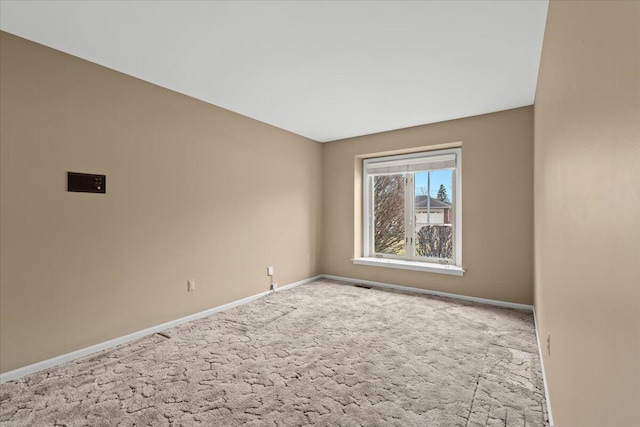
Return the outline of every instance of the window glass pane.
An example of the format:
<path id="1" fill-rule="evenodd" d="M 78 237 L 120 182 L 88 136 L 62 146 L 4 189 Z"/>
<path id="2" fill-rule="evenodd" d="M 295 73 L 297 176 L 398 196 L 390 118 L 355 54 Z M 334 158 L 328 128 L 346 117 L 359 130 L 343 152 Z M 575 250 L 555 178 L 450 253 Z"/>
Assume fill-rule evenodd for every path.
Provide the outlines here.
<path id="1" fill-rule="evenodd" d="M 373 177 L 374 232 L 374 252 L 382 254 L 405 255 L 405 174 L 392 174 L 390 175 L 379 175 Z"/>
<path id="2" fill-rule="evenodd" d="M 414 206 L 415 222 L 415 255 L 419 257 L 446 259 L 453 260 L 453 223 L 453 179 L 454 173 L 453 169 L 444 169 L 427 172 L 415 172 L 415 202 Z"/>

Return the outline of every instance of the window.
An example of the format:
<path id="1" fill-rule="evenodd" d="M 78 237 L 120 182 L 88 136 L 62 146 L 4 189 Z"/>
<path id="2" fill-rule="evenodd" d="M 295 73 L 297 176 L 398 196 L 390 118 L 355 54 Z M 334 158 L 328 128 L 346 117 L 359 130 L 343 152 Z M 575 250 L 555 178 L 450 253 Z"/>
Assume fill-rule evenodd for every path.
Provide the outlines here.
<path id="1" fill-rule="evenodd" d="M 461 149 L 451 149 L 406 155 L 364 160 L 364 258 L 355 258 L 354 263 L 431 271 L 447 270 L 451 274 L 462 274 L 461 257 Z"/>

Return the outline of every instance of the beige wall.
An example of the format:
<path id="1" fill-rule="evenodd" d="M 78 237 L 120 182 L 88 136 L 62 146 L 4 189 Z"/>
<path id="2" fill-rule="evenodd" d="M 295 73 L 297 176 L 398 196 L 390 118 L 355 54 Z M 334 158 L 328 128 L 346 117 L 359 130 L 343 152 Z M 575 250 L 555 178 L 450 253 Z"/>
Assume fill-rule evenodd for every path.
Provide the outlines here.
<path id="1" fill-rule="evenodd" d="M 1 190 L 0 370 L 4 372 L 270 289 L 265 267 L 274 265 L 276 280 L 282 285 L 319 274 L 319 244 L 321 220 L 321 144 L 8 34 L 0 34 Z M 107 174 L 107 195 L 65 192 L 67 171 Z M 186 293 L 186 280 L 196 279 L 196 292 Z"/>
<path id="2" fill-rule="evenodd" d="M 323 148 L 323 272 L 327 274 L 382 282 L 519 303 L 532 304 L 533 298 L 533 106 L 496 113 L 326 143 Z M 463 277 L 359 265 L 355 265 L 350 261 L 356 255 L 361 255 L 361 185 L 357 178 L 362 157 L 377 153 L 413 150 L 417 147 L 435 147 L 457 145 L 462 142 L 463 179 L 463 266 L 468 270 Z"/>
<path id="3" fill-rule="evenodd" d="M 640 60 L 640 2 L 552 2 L 549 9 L 535 104 L 535 303 L 541 340 L 551 333 L 551 354 L 543 357 L 556 427 L 640 426 Z"/>

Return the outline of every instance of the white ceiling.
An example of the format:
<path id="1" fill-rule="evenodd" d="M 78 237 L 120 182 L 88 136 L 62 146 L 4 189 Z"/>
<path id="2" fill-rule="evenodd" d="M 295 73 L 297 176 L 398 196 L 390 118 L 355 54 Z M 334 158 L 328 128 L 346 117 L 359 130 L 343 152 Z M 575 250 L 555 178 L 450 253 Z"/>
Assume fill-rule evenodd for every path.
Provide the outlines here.
<path id="1" fill-rule="evenodd" d="M 67 1 L 1 1 L 0 29 L 321 142 L 487 113 L 533 104 L 547 9 L 545 1 L 489 1 L 367 2 L 302 1 L 294 2 L 119 1 L 103 2 Z"/>

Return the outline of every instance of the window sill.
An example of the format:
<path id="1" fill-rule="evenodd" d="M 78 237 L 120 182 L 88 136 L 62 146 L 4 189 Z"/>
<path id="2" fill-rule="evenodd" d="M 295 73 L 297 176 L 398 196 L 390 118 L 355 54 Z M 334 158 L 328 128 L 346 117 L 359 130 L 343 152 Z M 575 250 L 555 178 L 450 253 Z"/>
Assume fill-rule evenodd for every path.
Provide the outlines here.
<path id="1" fill-rule="evenodd" d="M 429 263 L 414 261 L 392 259 L 365 257 L 353 258 L 352 263 L 359 265 L 363 265 L 401 269 L 436 273 L 460 276 L 464 274 L 465 270 L 459 266 L 443 264 Z"/>

